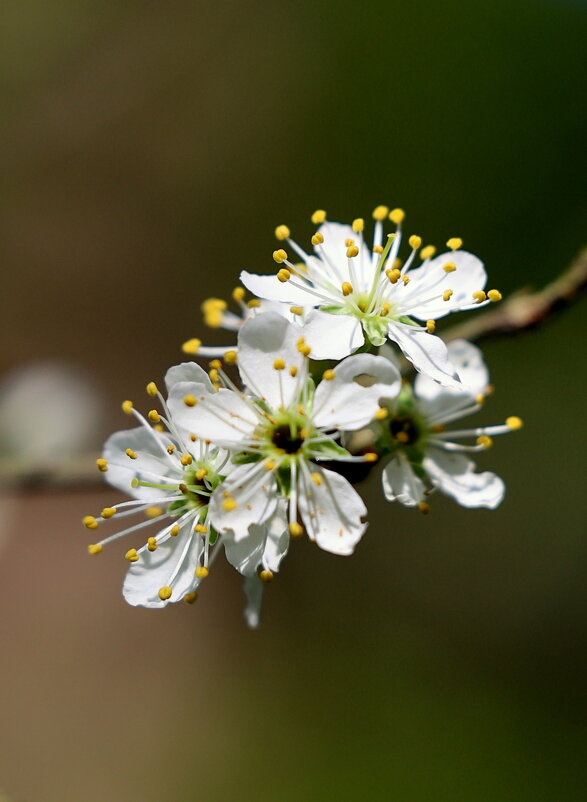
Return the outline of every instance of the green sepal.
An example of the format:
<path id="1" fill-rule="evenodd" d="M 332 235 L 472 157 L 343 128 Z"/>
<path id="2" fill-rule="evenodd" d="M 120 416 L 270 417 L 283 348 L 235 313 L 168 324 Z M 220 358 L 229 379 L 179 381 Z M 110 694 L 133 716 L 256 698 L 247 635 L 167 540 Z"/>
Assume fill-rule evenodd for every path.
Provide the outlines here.
<path id="1" fill-rule="evenodd" d="M 262 458 L 262 455 L 258 453 L 241 452 L 237 452 L 232 458 L 233 463 L 237 465 L 242 465 L 257 462 Z"/>
<path id="2" fill-rule="evenodd" d="M 387 331 L 388 323 L 386 319 L 378 316 L 376 317 L 369 317 L 362 320 L 362 324 L 364 332 L 370 344 L 376 347 L 379 347 L 385 343 L 387 339 Z"/>
<path id="3" fill-rule="evenodd" d="M 329 440 L 316 445 L 315 450 L 320 452 L 320 458 L 327 458 L 346 457 L 350 456 L 350 452 L 339 444 L 332 440 Z"/>
<path id="4" fill-rule="evenodd" d="M 291 472 L 289 462 L 279 467 L 276 472 L 276 479 L 281 492 L 285 497 L 289 497 L 291 490 Z"/>
<path id="5" fill-rule="evenodd" d="M 333 305 L 327 306 L 321 306 L 319 310 L 331 314 L 340 315 L 344 314 L 348 314 L 349 309 L 345 306 Z"/>

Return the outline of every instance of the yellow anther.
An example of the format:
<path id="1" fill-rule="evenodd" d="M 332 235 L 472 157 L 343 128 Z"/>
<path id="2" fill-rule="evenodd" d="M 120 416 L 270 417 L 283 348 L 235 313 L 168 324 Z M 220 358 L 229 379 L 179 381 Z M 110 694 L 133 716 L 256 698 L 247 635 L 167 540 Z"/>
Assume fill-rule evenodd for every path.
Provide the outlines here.
<path id="1" fill-rule="evenodd" d="M 172 455 L 176 447 L 172 444 L 171 444 L 167 446 L 167 450 L 168 454 Z"/>
<path id="2" fill-rule="evenodd" d="M 404 285 L 407 285 L 410 281 L 410 277 L 406 275 L 403 275 L 402 278 Z"/>
<path id="3" fill-rule="evenodd" d="M 402 266 L 402 260 L 398 257 L 397 256 L 394 260 L 392 267 L 394 269 L 400 269 Z"/>
<path id="4" fill-rule="evenodd" d="M 137 459 L 137 455 L 135 451 L 130 448 L 125 449 L 125 454 L 131 459 Z"/>
<path id="5" fill-rule="evenodd" d="M 209 311 L 205 313 L 204 318 L 204 323 L 211 328 L 220 328 L 222 324 L 223 318 L 223 311 L 216 309 Z"/>
<path id="6" fill-rule="evenodd" d="M 449 301 L 453 294 L 453 291 L 450 289 L 448 289 L 443 292 L 443 300 L 445 301 Z"/>
<path id="7" fill-rule="evenodd" d="M 332 369 L 327 369 L 322 373 L 322 378 L 326 381 L 332 381 L 335 377 L 335 371 Z"/>
<path id="8" fill-rule="evenodd" d="M 363 231 L 364 229 L 364 219 L 362 218 L 357 218 L 353 220 L 352 224 L 352 228 L 354 232 L 358 233 Z"/>
<path id="9" fill-rule="evenodd" d="M 322 233 L 320 232 L 315 232 L 311 238 L 311 241 L 312 245 L 316 246 L 322 244 L 324 241 L 324 237 Z"/>
<path id="10" fill-rule="evenodd" d="M 189 454 L 184 454 L 180 459 L 181 464 L 185 467 L 191 464 L 192 464 L 193 460 L 192 456 Z"/>
<path id="11" fill-rule="evenodd" d="M 191 441 L 194 442 L 198 441 L 197 440 L 197 438 L 195 434 L 191 433 L 189 436 Z"/>
<path id="12" fill-rule="evenodd" d="M 149 411 L 147 416 L 150 421 L 154 423 L 159 423 L 160 419 L 160 416 L 157 410 L 153 409 Z"/>
<path id="13" fill-rule="evenodd" d="M 194 531 L 203 534 L 207 534 L 208 532 L 208 528 L 204 525 L 200 523 L 197 523 L 194 528 Z"/>
<path id="14" fill-rule="evenodd" d="M 447 428 L 442 424 L 434 424 L 431 428 L 432 431 L 436 433 L 444 432 Z"/>
<path id="15" fill-rule="evenodd" d="M 299 316 L 303 314 L 303 308 L 299 306 L 291 306 L 290 308 L 290 312 L 295 315 Z"/>
<path id="16" fill-rule="evenodd" d="M 487 296 L 485 292 L 481 290 L 480 291 L 474 292 L 472 295 L 473 299 L 474 299 L 479 303 L 481 303 L 485 301 Z"/>
<path id="17" fill-rule="evenodd" d="M 382 305 L 381 309 L 379 313 L 380 316 L 385 317 L 388 315 L 391 309 L 391 305 L 388 301 L 384 301 Z"/>
<path id="18" fill-rule="evenodd" d="M 448 240 L 446 244 L 449 249 L 453 250 L 457 250 L 461 248 L 463 244 L 462 238 L 454 237 Z"/>
<path id="19" fill-rule="evenodd" d="M 395 435 L 395 439 L 399 442 L 403 444 L 408 444 L 410 439 L 408 434 L 404 431 L 400 431 Z"/>
<path id="20" fill-rule="evenodd" d="M 421 513 L 425 515 L 428 515 L 430 511 L 430 507 L 428 503 L 422 501 L 418 503 L 418 508 Z"/>
<path id="21" fill-rule="evenodd" d="M 252 299 L 247 302 L 248 309 L 249 308 L 256 308 L 260 307 L 261 303 L 259 299 Z"/>
<path id="22" fill-rule="evenodd" d="M 222 506 L 225 511 L 234 511 L 237 507 L 237 502 L 231 497 L 226 497 L 222 503 Z"/>
<path id="23" fill-rule="evenodd" d="M 97 520 L 94 516 L 88 515 L 81 520 L 84 526 L 89 529 L 96 529 L 99 524 Z"/>
<path id="24" fill-rule="evenodd" d="M 207 567 L 203 566 L 198 566 L 195 571 L 195 576 L 198 578 L 202 579 L 207 577 L 209 573 L 209 571 Z"/>
<path id="25" fill-rule="evenodd" d="M 352 245 L 347 248 L 346 254 L 348 258 L 352 258 L 356 257 L 359 253 L 359 249 L 356 245 Z"/>
<path id="26" fill-rule="evenodd" d="M 324 223 L 326 219 L 327 214 L 325 210 L 319 209 L 314 212 L 311 217 L 311 221 L 314 225 L 318 225 Z"/>
<path id="27" fill-rule="evenodd" d="M 170 532 L 169 531 L 170 536 L 175 537 L 179 534 L 180 528 L 181 527 L 177 524 L 176 524 L 171 527 Z"/>
<path id="28" fill-rule="evenodd" d="M 485 395 L 482 393 L 480 393 L 476 395 L 475 400 L 478 405 L 482 405 L 485 401 Z"/>
<path id="29" fill-rule="evenodd" d="M 159 598 L 163 601 L 165 601 L 172 597 L 172 588 L 168 586 L 164 586 L 159 589 L 158 594 Z"/>
<path id="30" fill-rule="evenodd" d="M 245 292 L 244 288 L 240 287 L 237 287 L 233 289 L 231 296 L 233 300 L 238 303 L 240 303 L 244 300 Z"/>
<path id="31" fill-rule="evenodd" d="M 276 358 L 273 363 L 273 367 L 276 371 L 280 371 L 285 369 L 286 365 L 285 361 L 281 358 Z"/>
<path id="32" fill-rule="evenodd" d="M 296 365 L 292 365 L 289 370 L 289 372 L 290 376 L 295 377 L 297 376 L 298 370 L 298 369 Z"/>
<path id="33" fill-rule="evenodd" d="M 91 555 L 95 555 L 101 553 L 104 547 L 100 544 L 91 544 L 89 545 L 88 546 L 88 553 Z"/>
<path id="34" fill-rule="evenodd" d="M 436 322 L 432 319 L 430 319 L 426 321 L 426 329 L 429 334 L 434 334 L 436 327 Z"/>
<path id="35" fill-rule="evenodd" d="M 121 406 L 124 413 L 128 415 L 131 415 L 133 411 L 133 402 L 129 400 L 125 400 L 122 404 Z"/>
<path id="36" fill-rule="evenodd" d="M 389 413 L 388 409 L 384 407 L 381 407 L 375 412 L 374 417 L 375 419 L 380 421 L 383 420 L 388 417 Z"/>
<path id="37" fill-rule="evenodd" d="M 365 462 L 370 463 L 374 463 L 378 461 L 379 457 L 378 453 L 372 452 L 368 452 L 364 454 L 364 458 Z"/>
<path id="38" fill-rule="evenodd" d="M 273 258 L 276 263 L 281 264 L 287 259 L 287 252 L 283 249 L 278 249 L 273 252 Z"/>
<path id="39" fill-rule="evenodd" d="M 183 601 L 188 604 L 192 604 L 196 602 L 198 596 L 197 592 L 193 591 L 194 592 L 189 592 L 184 595 L 183 597 Z"/>
<path id="40" fill-rule="evenodd" d="M 422 243 L 422 239 L 420 236 L 416 235 L 411 235 L 413 236 L 410 236 L 408 241 L 411 248 L 415 250 L 419 249 L 421 247 Z"/>
<path id="41" fill-rule="evenodd" d="M 290 229 L 286 225 L 282 224 L 282 225 L 277 226 L 274 233 L 276 238 L 281 241 L 285 240 L 290 237 Z"/>
<path id="42" fill-rule="evenodd" d="M 236 364 L 237 360 L 237 352 L 233 350 L 229 350 L 231 351 L 227 351 L 224 355 L 224 360 L 227 364 L 232 365 Z"/>
<path id="43" fill-rule="evenodd" d="M 157 547 L 157 541 L 155 537 L 149 537 L 147 541 L 147 547 L 150 552 L 152 552 L 156 551 Z"/>
<path id="44" fill-rule="evenodd" d="M 205 313 L 215 310 L 224 311 L 227 307 L 227 303 L 222 299 L 214 297 L 206 299 L 201 303 L 201 310 Z"/>
<path id="45" fill-rule="evenodd" d="M 521 418 L 517 416 L 511 416 L 506 419 L 506 425 L 512 430 L 517 430 L 523 427 L 523 422 Z"/>
<path id="46" fill-rule="evenodd" d="M 265 583 L 268 583 L 272 581 L 274 576 L 273 572 L 267 569 L 265 569 L 260 572 L 259 576 L 261 580 Z"/>
<path id="47" fill-rule="evenodd" d="M 157 424 L 153 426 L 154 431 L 163 432 L 165 431 L 163 424 Z"/>
<path id="48" fill-rule="evenodd" d="M 305 342 L 300 342 L 302 343 L 298 343 L 297 348 L 298 352 L 307 357 L 310 355 L 311 351 L 311 347 L 306 344 Z"/>
<path id="49" fill-rule="evenodd" d="M 290 279 L 291 275 L 290 271 L 285 268 L 281 268 L 277 273 L 277 277 L 278 279 L 281 283 L 285 283 Z"/>
<path id="50" fill-rule="evenodd" d="M 187 354 L 191 355 L 195 355 L 199 350 L 201 346 L 201 339 L 193 338 L 183 343 L 182 347 L 182 351 Z"/>
<path id="51" fill-rule="evenodd" d="M 372 214 L 373 218 L 378 221 L 382 221 L 388 216 L 389 212 L 389 208 L 384 205 L 379 205 L 374 209 Z"/>
<path id="52" fill-rule="evenodd" d="M 379 245 L 377 245 L 373 247 L 373 251 L 376 253 L 380 254 L 383 253 L 383 247 Z"/>
<path id="53" fill-rule="evenodd" d="M 385 272 L 389 280 L 392 284 L 396 284 L 401 276 L 401 271 L 396 268 L 388 268 Z"/>
<path id="54" fill-rule="evenodd" d="M 403 209 L 399 208 L 394 208 L 389 214 L 389 218 L 394 224 L 399 225 L 403 221 L 405 217 L 405 213 Z"/>
<path id="55" fill-rule="evenodd" d="M 183 399 L 183 403 L 187 406 L 190 407 L 194 407 L 197 403 L 197 399 L 191 394 L 186 394 Z"/>
<path id="56" fill-rule="evenodd" d="M 219 381 L 219 374 L 217 369 L 215 368 L 211 368 L 209 372 L 209 374 L 210 380 L 214 383 L 218 383 Z"/>
<path id="57" fill-rule="evenodd" d="M 199 481 L 201 481 L 208 473 L 208 469 L 204 468 L 200 468 L 195 474 L 195 478 Z"/>
<path id="58" fill-rule="evenodd" d="M 106 472 L 108 469 L 108 464 L 106 459 L 104 458 L 98 458 L 96 461 L 96 465 L 101 472 Z"/>
<path id="59" fill-rule="evenodd" d="M 343 295 L 346 296 L 350 295 L 353 291 L 353 287 L 351 283 L 349 282 L 343 282 L 341 287 Z"/>
<path id="60" fill-rule="evenodd" d="M 155 382 L 152 381 L 147 384 L 146 389 L 148 395 L 154 397 L 158 395 L 158 390 L 157 386 Z"/>
<path id="61" fill-rule="evenodd" d="M 134 477 L 131 481 L 131 486 L 134 490 L 135 489 L 138 487 L 139 487 L 139 482 L 138 478 Z"/>
<path id="62" fill-rule="evenodd" d="M 486 449 L 490 448 L 493 443 L 492 439 L 486 435 L 481 435 L 476 439 L 476 443 Z"/>
<path id="63" fill-rule="evenodd" d="M 161 516 L 163 513 L 163 509 L 159 506 L 154 505 L 146 508 L 145 515 L 149 518 L 155 518 Z"/>
<path id="64" fill-rule="evenodd" d="M 303 527 L 299 523 L 295 522 L 291 522 L 289 525 L 289 531 L 291 536 L 295 538 L 302 536 L 304 532 Z"/>
<path id="65" fill-rule="evenodd" d="M 264 466 L 267 471 L 272 471 L 276 468 L 276 464 L 274 460 L 270 459 L 266 459 L 264 462 Z"/>
<path id="66" fill-rule="evenodd" d="M 313 472 L 312 474 L 311 472 L 311 478 L 314 483 L 318 486 L 320 486 L 323 482 L 323 478 L 321 474 L 317 472 Z"/>
<path id="67" fill-rule="evenodd" d="M 117 512 L 116 508 L 112 507 L 105 507 L 101 512 L 101 517 L 105 519 L 109 519 L 113 517 L 116 513 Z"/>
<path id="68" fill-rule="evenodd" d="M 424 247 L 421 251 L 420 255 L 421 259 L 426 260 L 433 257 L 436 252 L 435 246 L 429 245 Z"/>
<path id="69" fill-rule="evenodd" d="M 298 433 L 300 438 L 303 440 L 307 439 L 309 433 L 307 428 L 305 427 L 304 427 L 300 429 Z"/>
<path id="70" fill-rule="evenodd" d="M 443 265 L 443 269 L 446 274 L 456 271 L 457 267 L 454 263 L 450 262 L 449 262 Z"/>
<path id="71" fill-rule="evenodd" d="M 497 302 L 502 300 L 502 295 L 498 290 L 494 289 L 488 291 L 487 296 L 491 302 Z"/>
<path id="72" fill-rule="evenodd" d="M 355 244 L 355 240 L 352 238 L 349 238 L 345 239 L 345 246 L 348 247 L 349 247 Z"/>
<path id="73" fill-rule="evenodd" d="M 139 556 L 137 551 L 136 548 L 132 548 L 127 551 L 125 555 L 125 559 L 130 562 L 135 562 L 139 560 Z"/>

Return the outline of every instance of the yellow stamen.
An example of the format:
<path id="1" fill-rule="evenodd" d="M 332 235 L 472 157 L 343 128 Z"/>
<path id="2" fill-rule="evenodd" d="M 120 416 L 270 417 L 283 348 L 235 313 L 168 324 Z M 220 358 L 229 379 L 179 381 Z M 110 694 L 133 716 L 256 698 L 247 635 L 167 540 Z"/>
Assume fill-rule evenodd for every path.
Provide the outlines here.
<path id="1" fill-rule="evenodd" d="M 480 290 L 481 291 L 474 292 L 472 295 L 473 299 L 477 300 L 478 303 L 483 303 L 486 299 L 486 294 L 484 291 Z"/>
<path id="2" fill-rule="evenodd" d="M 424 515 L 428 515 L 430 511 L 430 507 L 428 503 L 424 502 L 419 502 L 418 507 L 419 511 Z"/>
<path id="3" fill-rule="evenodd" d="M 287 252 L 283 249 L 278 249 L 273 252 L 273 258 L 276 263 L 280 264 L 284 262 L 287 258 Z"/>
<path id="4" fill-rule="evenodd" d="M 285 361 L 281 358 L 276 358 L 273 363 L 273 367 L 276 371 L 280 371 L 285 369 L 286 365 Z"/>
<path id="5" fill-rule="evenodd" d="M 304 440 L 307 439 L 308 435 L 308 429 L 305 427 L 304 427 L 299 430 L 299 434 L 300 438 Z"/>
<path id="6" fill-rule="evenodd" d="M 96 465 L 101 472 L 106 472 L 108 469 L 108 464 L 106 459 L 104 458 L 98 458 L 96 461 Z"/>
<path id="7" fill-rule="evenodd" d="M 434 320 L 430 319 L 426 321 L 426 329 L 429 334 L 434 334 L 436 326 L 436 322 Z"/>
<path id="8" fill-rule="evenodd" d="M 276 238 L 281 241 L 288 239 L 290 236 L 290 229 L 286 225 L 282 224 L 282 225 L 277 226 L 274 233 Z"/>
<path id="9" fill-rule="evenodd" d="M 155 537 L 149 537 L 147 541 L 147 547 L 150 552 L 152 552 L 156 551 L 157 547 L 157 542 Z"/>
<path id="10" fill-rule="evenodd" d="M 512 430 L 517 430 L 523 427 L 523 422 L 521 418 L 517 416 L 511 416 L 506 419 L 505 424 Z"/>
<path id="11" fill-rule="evenodd" d="M 435 246 L 429 245 L 424 247 L 421 251 L 420 255 L 423 260 L 426 260 L 433 257 L 436 252 Z"/>
<path id="12" fill-rule="evenodd" d="M 289 372 L 290 376 L 295 377 L 296 375 L 297 377 L 298 369 L 296 365 L 292 365 L 289 370 Z"/>
<path id="13" fill-rule="evenodd" d="M 326 219 L 327 214 L 325 210 L 318 209 L 314 212 L 311 217 L 311 221 L 314 225 L 318 225 L 324 223 Z"/>
<path id="14" fill-rule="evenodd" d="M 260 307 L 261 303 L 259 299 L 252 299 L 247 302 L 248 309 L 249 308 L 256 308 Z"/>
<path id="15" fill-rule="evenodd" d="M 364 229 L 364 219 L 362 218 L 356 218 L 352 223 L 352 229 L 357 233 L 362 232 Z"/>
<path id="16" fill-rule="evenodd" d="M 332 381 L 335 377 L 335 371 L 332 369 L 327 369 L 322 373 L 322 378 L 327 381 Z"/>
<path id="17" fill-rule="evenodd" d="M 456 271 L 457 267 L 454 263 L 450 262 L 449 262 L 442 266 L 444 267 L 443 268 L 444 272 L 449 273 Z"/>
<path id="18" fill-rule="evenodd" d="M 383 253 L 383 247 L 379 245 L 377 245 L 373 247 L 373 251 L 376 253 L 380 254 Z"/>
<path id="19" fill-rule="evenodd" d="M 147 416 L 150 421 L 154 423 L 159 423 L 160 419 L 160 416 L 157 410 L 153 409 L 151 410 L 150 410 Z"/>
<path id="20" fill-rule="evenodd" d="M 476 442 L 477 444 L 482 446 L 486 449 L 490 448 L 492 446 L 493 442 L 491 438 L 486 435 L 482 435 L 477 438 Z"/>
<path id="21" fill-rule="evenodd" d="M 378 453 L 372 452 L 368 452 L 364 454 L 364 458 L 365 462 L 370 463 L 374 463 L 378 461 L 379 457 Z"/>
<path id="22" fill-rule="evenodd" d="M 324 237 L 321 232 L 316 232 L 316 233 L 312 235 L 311 240 L 312 245 L 316 246 L 322 244 L 324 241 Z"/>
<path id="23" fill-rule="evenodd" d="M 193 460 L 192 456 L 189 454 L 184 454 L 180 459 L 181 464 L 185 467 L 191 464 L 192 464 Z"/>
<path id="24" fill-rule="evenodd" d="M 231 351 L 227 351 L 224 355 L 224 360 L 227 364 L 232 365 L 236 364 L 237 360 L 237 352 L 233 350 L 229 350 Z"/>
<path id="25" fill-rule="evenodd" d="M 170 536 L 175 537 L 179 534 L 180 528 L 179 524 L 175 524 L 170 530 Z"/>
<path id="26" fill-rule="evenodd" d="M 312 474 L 311 472 L 311 478 L 314 483 L 318 486 L 320 486 L 323 482 L 323 478 L 321 474 L 317 472 L 313 472 Z"/>
<path id="27" fill-rule="evenodd" d="M 264 466 L 267 471 L 272 471 L 275 469 L 276 465 L 275 461 L 271 459 L 266 459 L 264 462 Z"/>
<path id="28" fill-rule="evenodd" d="M 265 583 L 268 583 L 272 581 L 274 576 L 272 571 L 268 570 L 269 569 L 265 569 L 260 572 L 259 576 L 261 580 Z"/>
<path id="29" fill-rule="evenodd" d="M 168 586 L 164 586 L 159 589 L 158 594 L 159 598 L 163 601 L 165 601 L 172 597 L 172 588 Z"/>
<path id="30" fill-rule="evenodd" d="M 485 399 L 485 398 L 484 394 L 480 393 L 476 395 L 475 400 L 478 405 L 482 405 L 484 403 Z"/>
<path id="31" fill-rule="evenodd" d="M 155 518 L 161 516 L 163 513 L 163 509 L 159 506 L 154 505 L 148 507 L 145 511 L 145 515 L 149 518 Z"/>
<path id="32" fill-rule="evenodd" d="M 193 591 L 193 592 L 186 593 L 183 598 L 183 601 L 188 604 L 193 604 L 197 600 L 198 596 L 197 592 Z"/>
<path id="33" fill-rule="evenodd" d="M 295 522 L 291 522 L 289 525 L 289 531 L 291 536 L 295 538 L 302 536 L 304 532 L 303 527 L 299 523 Z"/>
<path id="34" fill-rule="evenodd" d="M 449 301 L 453 294 L 453 291 L 450 289 L 448 289 L 443 292 L 443 300 L 445 301 Z"/>
<path id="35" fill-rule="evenodd" d="M 290 279 L 291 275 L 290 271 L 285 268 L 282 268 L 278 271 L 277 276 L 278 279 L 281 283 L 285 283 Z"/>
<path id="36" fill-rule="evenodd" d="M 207 567 L 203 566 L 198 566 L 195 571 L 195 576 L 198 578 L 202 579 L 207 577 L 209 573 L 209 571 Z"/>
<path id="37" fill-rule="evenodd" d="M 204 468 L 200 468 L 195 474 L 195 478 L 199 481 L 201 481 L 208 473 L 208 469 Z"/>
<path id="38" fill-rule="evenodd" d="M 183 399 L 183 403 L 187 406 L 190 407 L 194 407 L 197 403 L 197 399 L 191 394 L 186 394 Z"/>
<path id="39" fill-rule="evenodd" d="M 389 214 L 389 218 L 394 224 L 399 225 L 403 221 L 405 217 L 405 213 L 403 209 L 399 208 L 394 208 Z"/>
<path id="40" fill-rule="evenodd" d="M 401 276 L 401 270 L 394 268 L 388 268 L 385 272 L 391 284 L 396 284 Z"/>
<path id="41" fill-rule="evenodd" d="M 139 556 L 137 551 L 136 548 L 132 548 L 127 551 L 125 555 L 125 559 L 130 562 L 135 562 L 139 560 Z"/>
<path id="42" fill-rule="evenodd" d="M 359 249 L 356 245 L 352 245 L 347 248 L 346 254 L 348 258 L 352 258 L 356 257 L 359 253 Z"/>
<path id="43" fill-rule="evenodd" d="M 382 305 L 382 307 L 379 313 L 380 316 L 385 317 L 389 314 L 391 308 L 391 304 L 389 302 L 385 301 L 384 301 Z"/>
<path id="44" fill-rule="evenodd" d="M 146 388 L 147 394 L 153 397 L 157 396 L 158 392 L 158 390 L 157 386 L 155 382 L 152 381 L 147 384 Z"/>
<path id="45" fill-rule="evenodd" d="M 421 237 L 416 235 L 411 235 L 413 236 L 410 236 L 408 241 L 411 248 L 415 250 L 419 249 L 421 247 L 422 243 L 422 239 Z"/>
<path id="46" fill-rule="evenodd" d="M 352 284 L 349 282 L 343 282 L 341 287 L 343 295 L 346 296 L 352 294 L 353 290 Z"/>
<path id="47" fill-rule="evenodd" d="M 402 278 L 404 285 L 407 285 L 410 281 L 410 277 L 406 275 L 403 275 Z"/>
<path id="48" fill-rule="evenodd" d="M 112 507 L 105 507 L 101 512 L 101 517 L 105 519 L 109 519 L 113 517 L 116 513 L 117 512 L 116 508 Z"/>
<path id="49" fill-rule="evenodd" d="M 461 248 L 463 243 L 462 239 L 457 237 L 453 237 L 448 240 L 446 244 L 449 249 L 453 250 L 457 250 Z"/>
<path id="50" fill-rule="evenodd" d="M 191 355 L 195 355 L 198 351 L 201 346 L 201 339 L 193 338 L 183 343 L 182 347 L 182 351 L 187 354 Z"/>
<path id="51" fill-rule="evenodd" d="M 203 534 L 207 534 L 208 530 L 208 528 L 204 525 L 200 523 L 197 523 L 194 528 L 194 531 Z"/>
<path id="52" fill-rule="evenodd" d="M 125 454 L 131 459 L 137 459 L 137 455 L 135 451 L 130 448 L 125 449 Z"/>
<path id="53" fill-rule="evenodd" d="M 129 400 L 125 400 L 122 404 L 121 406 L 124 413 L 128 415 L 131 415 L 133 410 L 133 402 Z"/>
<path id="54" fill-rule="evenodd" d="M 90 515 L 86 515 L 82 520 L 84 526 L 89 529 L 94 529 L 98 528 L 99 523 L 95 517 Z"/>
<path id="55" fill-rule="evenodd" d="M 383 407 L 381 407 L 375 412 L 374 417 L 375 419 L 380 421 L 383 420 L 388 417 L 389 413 L 388 409 Z"/>
<path id="56" fill-rule="evenodd" d="M 235 302 L 240 303 L 244 300 L 245 292 L 244 288 L 240 287 L 235 287 L 232 292 L 232 298 Z"/>
<path id="57" fill-rule="evenodd" d="M 497 302 L 502 300 L 502 295 L 499 291 L 495 289 L 492 289 L 488 291 L 487 296 L 491 302 Z"/>
<path id="58" fill-rule="evenodd" d="M 167 446 L 167 450 L 168 454 L 172 455 L 176 447 L 172 444 L 171 444 Z"/>
<path id="59" fill-rule="evenodd" d="M 389 210 L 388 206 L 383 205 L 379 205 L 374 209 L 372 214 L 373 218 L 378 221 L 382 221 L 388 216 Z"/>
<path id="60" fill-rule="evenodd" d="M 89 545 L 88 546 L 88 553 L 91 555 L 95 555 L 101 553 L 104 547 L 100 544 L 91 544 Z"/>
<path id="61" fill-rule="evenodd" d="M 230 497 L 226 497 L 222 503 L 222 506 L 225 511 L 232 511 L 237 508 L 237 504 L 235 500 Z"/>
<path id="62" fill-rule="evenodd" d="M 405 444 L 409 443 L 409 436 L 406 432 L 400 431 L 395 435 L 395 439 L 399 442 L 403 444 Z"/>

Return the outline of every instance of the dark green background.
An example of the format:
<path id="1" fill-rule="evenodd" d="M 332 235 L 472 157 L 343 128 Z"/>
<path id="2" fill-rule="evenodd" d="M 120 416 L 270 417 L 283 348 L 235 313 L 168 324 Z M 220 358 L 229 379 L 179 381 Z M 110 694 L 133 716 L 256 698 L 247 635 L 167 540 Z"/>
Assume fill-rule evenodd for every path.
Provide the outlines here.
<path id="1" fill-rule="evenodd" d="M 160 378 L 186 338 L 203 335 L 198 306 L 206 296 L 228 294 L 241 268 L 270 272 L 274 225 L 286 222 L 302 242 L 313 232 L 308 215 L 320 206 L 336 221 L 367 215 L 379 202 L 407 209 L 406 230 L 438 245 L 456 235 L 487 263 L 491 285 L 507 294 L 522 285 L 542 285 L 567 265 L 585 240 L 585 5 L 557 2 L 252 2 L 26 2 L 2 6 L 0 32 L 2 331 L 0 361 L 5 369 L 44 355 L 71 359 L 94 374 L 113 410 L 102 433 L 127 425 L 117 406 L 123 397 L 140 398 L 146 381 Z M 587 630 L 584 505 L 584 308 L 579 305 L 538 332 L 486 345 L 495 391 L 481 419 L 498 422 L 511 413 L 524 417 L 525 429 L 499 441 L 479 462 L 503 475 L 509 491 L 499 511 L 466 511 L 438 497 L 428 518 L 385 504 L 376 479 L 363 487 L 372 525 L 352 560 L 337 558 L 296 542 L 278 580 L 268 589 L 262 629 L 254 634 L 243 628 L 239 580 L 227 566 L 214 571 L 197 605 L 154 612 L 126 608 L 118 592 L 125 564 L 116 548 L 89 561 L 78 520 L 108 502 L 110 493 L 27 493 L 10 499 L 10 536 L 0 556 L 3 727 L 0 732 L 0 790 L 28 802 L 137 802 L 209 800 L 457 800 L 465 802 L 583 800 L 585 787 Z"/>

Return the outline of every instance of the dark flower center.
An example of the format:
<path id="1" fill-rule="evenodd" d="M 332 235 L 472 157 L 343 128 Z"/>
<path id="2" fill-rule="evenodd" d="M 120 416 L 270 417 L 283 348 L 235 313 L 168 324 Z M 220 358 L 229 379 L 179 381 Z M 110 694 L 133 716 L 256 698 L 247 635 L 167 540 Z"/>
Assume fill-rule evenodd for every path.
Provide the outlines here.
<path id="1" fill-rule="evenodd" d="M 289 425 L 285 424 L 275 428 L 272 434 L 272 443 L 278 448 L 289 454 L 297 453 L 301 448 L 304 442 L 303 438 L 298 435 L 295 429 L 296 433 L 293 437 Z"/>

